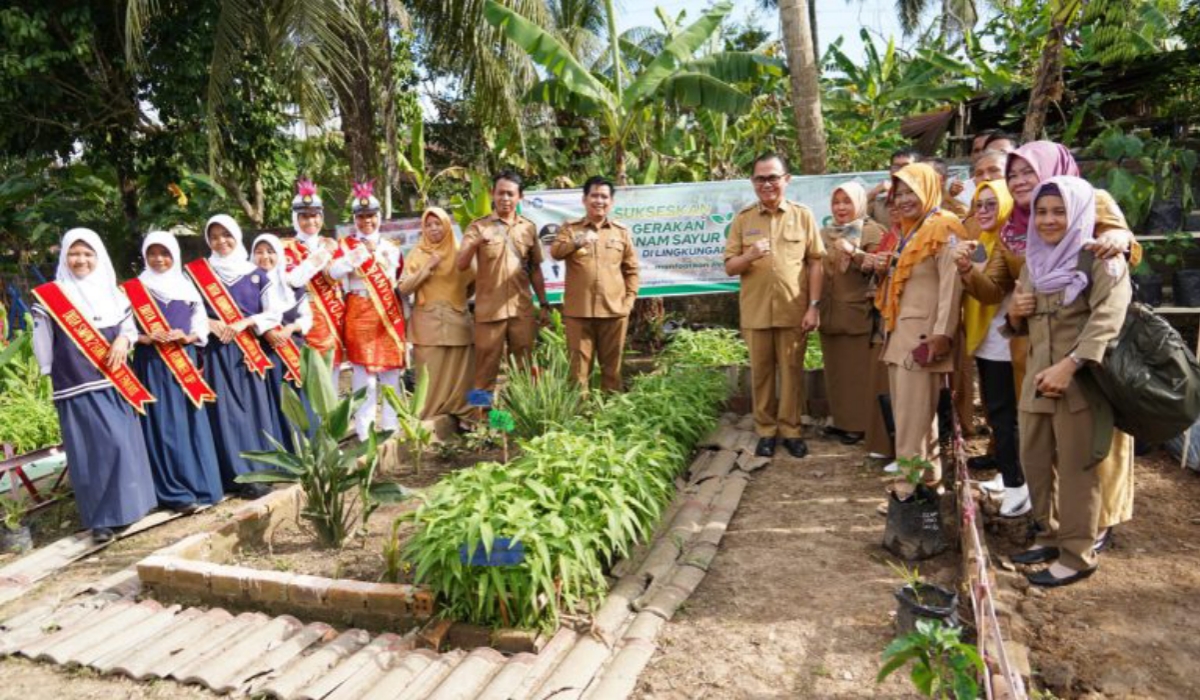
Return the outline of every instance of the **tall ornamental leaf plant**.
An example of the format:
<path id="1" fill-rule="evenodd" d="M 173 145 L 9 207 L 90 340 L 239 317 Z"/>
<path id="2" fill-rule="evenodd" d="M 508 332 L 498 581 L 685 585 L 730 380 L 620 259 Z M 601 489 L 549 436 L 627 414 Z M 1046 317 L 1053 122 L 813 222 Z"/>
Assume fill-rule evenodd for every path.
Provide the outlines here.
<path id="1" fill-rule="evenodd" d="M 276 450 L 241 453 L 244 458 L 266 464 L 271 468 L 242 475 L 235 480 L 240 483 L 300 484 L 306 501 L 300 515 L 312 525 L 321 543 L 325 546 L 339 548 L 361 527 L 365 527 L 367 519 L 382 504 L 399 502 L 409 497 L 408 491 L 396 483 L 376 482 L 375 474 L 378 463 L 378 443 L 390 435 L 372 430 L 367 440 L 350 447 L 342 446 L 352 427 L 352 415 L 365 398 L 363 389 L 339 400 L 332 383 L 328 361 L 308 346 L 302 349 L 303 388 L 316 418 L 316 425 L 311 425 L 299 395 L 287 382 L 283 386 L 283 411 L 291 425 L 296 452 L 289 452 L 276 439 L 267 436 Z"/>

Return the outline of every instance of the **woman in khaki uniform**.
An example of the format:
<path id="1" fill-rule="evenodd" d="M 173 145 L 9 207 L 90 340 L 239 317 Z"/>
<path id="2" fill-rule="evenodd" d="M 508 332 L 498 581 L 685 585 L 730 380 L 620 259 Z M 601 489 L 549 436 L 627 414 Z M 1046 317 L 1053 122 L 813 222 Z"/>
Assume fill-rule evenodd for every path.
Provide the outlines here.
<path id="1" fill-rule="evenodd" d="M 826 290 L 820 304 L 820 338 L 833 423 L 826 431 L 840 437 L 844 444 L 854 444 L 862 440 L 870 422 L 872 413 L 880 410 L 870 382 L 862 382 L 863 373 L 878 356 L 872 350 L 870 342 L 872 305 L 870 278 L 860 267 L 865 255 L 875 252 L 884 231 L 878 224 L 866 218 L 867 200 L 865 189 L 857 181 L 840 184 L 833 192 L 831 209 L 835 223 L 820 230 L 827 255 L 823 260 Z"/>
<path id="2" fill-rule="evenodd" d="M 428 373 L 429 383 L 422 419 L 444 414 L 454 416 L 462 422 L 470 419 L 471 412 L 467 402 L 474 375 L 473 338 L 474 323 L 466 305 L 474 278 L 474 269 L 459 270 L 455 263 L 458 248 L 448 213 L 435 206 L 425 211 L 422 217 L 422 234 L 418 245 L 409 252 L 399 284 L 400 291 L 405 294 L 415 294 L 410 326 L 414 363 L 418 376 L 423 367 Z"/>
<path id="3" fill-rule="evenodd" d="M 1093 188 L 1079 177 L 1061 176 L 1041 182 L 1033 196 L 1035 234 L 1028 237 L 1027 258 L 1008 312 L 1007 333 L 1029 335 L 1027 367 L 1020 404 L 1021 459 L 1029 482 L 1040 532 L 1031 548 L 1012 557 L 1014 562 L 1029 564 L 1058 560 L 1049 568 L 1027 575 L 1032 584 L 1049 587 L 1067 585 L 1091 575 L 1097 567 L 1096 541 L 1100 513 L 1101 483 L 1095 466 L 1111 445 L 1112 410 L 1086 374 L 1076 374 L 1085 364 L 1102 362 L 1107 346 L 1121 330 L 1132 295 L 1128 269 L 1122 257 L 1103 260 L 1083 250 L 1095 228 L 1095 196 Z"/>
<path id="4" fill-rule="evenodd" d="M 938 439 L 937 408 L 940 390 L 953 367 L 952 339 L 958 334 L 961 311 L 961 287 L 954 263 L 954 244 L 966 235 L 959 218 L 940 209 L 941 197 L 940 178 L 930 166 L 919 163 L 906 166 L 893 176 L 893 192 L 901 217 L 902 236 L 897 247 L 898 254 L 876 296 L 876 304 L 882 315 L 887 336 L 882 357 L 888 368 L 896 432 L 896 456 L 902 458 L 927 460 L 931 466 L 924 479 L 931 485 L 941 481 L 941 464 Z"/>
<path id="5" fill-rule="evenodd" d="M 1008 222 L 1001 231 L 1001 240 L 989 257 L 983 270 L 972 269 L 962 277 L 964 287 L 969 294 L 984 303 L 1000 303 L 1014 288 L 1025 263 L 1025 250 L 1030 222 L 1033 191 L 1041 181 L 1060 175 L 1079 176 L 1078 167 L 1069 151 L 1061 145 L 1046 141 L 1028 143 L 1010 154 L 1006 167 L 1006 180 L 1014 201 L 1014 209 Z M 1097 552 L 1108 544 L 1110 528 L 1132 518 L 1134 495 L 1133 459 L 1133 437 L 1114 430 L 1110 453 L 1096 468 L 1101 484 L 1100 530 L 1096 544 Z M 1130 265 L 1137 265 L 1143 251 L 1130 232 L 1120 208 L 1106 191 L 1095 190 L 1095 228 L 1092 248 L 1098 257 L 1109 258 L 1128 252 Z M 1026 344 L 1025 337 L 1012 338 L 1011 353 L 1019 401 L 1025 372 Z M 968 256 L 974 251 L 974 242 L 959 247 L 955 255 Z"/>

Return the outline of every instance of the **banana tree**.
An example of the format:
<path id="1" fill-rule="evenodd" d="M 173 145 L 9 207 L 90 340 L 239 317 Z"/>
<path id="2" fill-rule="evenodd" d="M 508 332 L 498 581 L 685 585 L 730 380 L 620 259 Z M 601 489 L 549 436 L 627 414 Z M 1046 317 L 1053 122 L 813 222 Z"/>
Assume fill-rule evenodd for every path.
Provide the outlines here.
<path id="1" fill-rule="evenodd" d="M 614 170 L 618 185 L 627 183 L 627 150 L 637 128 L 652 110 L 666 105 L 738 115 L 748 111 L 754 99 L 735 84 L 755 80 L 769 74 L 782 74 L 782 62 L 761 53 L 726 51 L 696 57 L 732 9 L 732 2 L 722 2 L 707 10 L 699 20 L 674 35 L 652 59 L 642 64 L 634 76 L 619 64 L 619 51 L 610 45 L 610 55 L 618 67 L 607 77 L 590 70 L 558 39 L 519 14 L 492 0 L 487 0 L 483 17 L 549 73 L 549 77 L 533 86 L 525 98 L 596 119 L 612 152 Z"/>
<path id="2" fill-rule="evenodd" d="M 416 190 L 416 206 L 410 207 L 415 210 L 426 208 L 429 204 L 430 193 L 434 185 L 439 179 L 446 178 L 467 179 L 470 171 L 460 166 L 451 166 L 435 173 L 429 171 L 425 155 L 424 125 L 422 119 L 415 119 L 411 128 L 410 152 L 407 156 L 399 151 L 395 153 L 399 174 L 405 176 Z"/>

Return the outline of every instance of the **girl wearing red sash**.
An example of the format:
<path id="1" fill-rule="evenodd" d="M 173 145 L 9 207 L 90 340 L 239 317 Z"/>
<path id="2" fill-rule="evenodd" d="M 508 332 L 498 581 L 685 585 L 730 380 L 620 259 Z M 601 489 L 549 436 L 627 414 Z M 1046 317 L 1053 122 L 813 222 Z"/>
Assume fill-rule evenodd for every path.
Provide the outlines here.
<path id="1" fill-rule="evenodd" d="M 224 497 L 208 414 L 203 407 L 205 397 L 213 396 L 197 372 L 197 347 L 202 348 L 208 343 L 209 333 L 204 306 L 198 291 L 182 271 L 178 241 L 169 232 L 156 231 L 148 234 L 141 245 L 146 267 L 136 280 L 124 285 L 139 323 L 139 334 L 133 362 L 134 371 L 158 401 L 147 406 L 141 425 L 150 459 L 159 504 L 183 513 L 194 512 L 199 504 L 215 504 Z M 179 362 L 178 349 L 191 365 L 172 371 L 168 358 Z M 152 315 L 167 328 L 148 332 L 146 321 Z M 180 375 L 191 381 L 194 399 L 182 386 Z M 139 302 L 151 307 L 139 310 Z"/>
<path id="2" fill-rule="evenodd" d="M 269 291 L 266 298 L 266 310 L 272 316 L 280 319 L 280 325 L 263 335 L 264 347 L 274 364 L 268 375 L 268 387 L 279 408 L 279 419 L 283 432 L 283 444 L 290 450 L 295 450 L 292 435 L 294 428 L 282 411 L 282 386 L 288 379 L 289 372 L 281 353 L 289 340 L 297 352 L 293 357 L 298 358 L 298 351 L 306 344 L 305 337 L 313 327 L 313 313 L 308 294 L 302 289 L 298 292 L 284 281 L 286 259 L 283 244 L 279 238 L 270 234 L 262 234 L 254 240 L 251 250 L 254 263 L 264 274 L 270 283 Z M 309 436 L 313 434 L 317 419 L 302 388 L 293 383 L 293 388 L 298 394 L 308 417 L 310 427 Z"/>
<path id="3" fill-rule="evenodd" d="M 380 204 L 368 184 L 355 184 L 352 203 L 354 230 L 329 268 L 330 277 L 341 282 L 345 294 L 346 306 L 344 337 L 347 358 L 353 365 L 352 391 L 365 390 L 365 401 L 355 413 L 355 429 L 360 440 L 366 440 L 377 413 L 378 387 L 386 384 L 398 388 L 401 370 L 405 365 L 405 348 L 388 329 L 373 301 L 367 283 L 357 271 L 363 264 L 372 259 L 385 276 L 389 286 L 394 286 L 403 265 L 402 255 L 398 247 L 380 236 Z M 385 400 L 378 430 L 394 430 L 399 426 L 395 410 Z"/>
<path id="4" fill-rule="evenodd" d="M 243 451 L 266 451 L 276 449 L 267 436 L 282 440 L 278 409 L 271 397 L 267 379 L 252 370 L 243 347 L 234 341 L 244 331 L 259 337 L 279 325 L 279 318 L 270 314 L 263 303 L 269 293 L 269 279 L 251 262 L 243 244 L 240 226 L 229 215 L 216 215 L 205 226 L 205 238 L 212 252 L 207 261 L 220 287 L 236 307 L 240 320 L 230 324 L 221 321 L 210 292 L 200 285 L 208 309 L 210 338 L 205 350 L 204 378 L 217 394 L 218 400 L 208 406 L 222 481 L 227 492 L 236 492 L 249 497 L 258 497 L 268 492 L 270 488 L 260 484 L 242 485 L 234 481 L 238 475 L 262 469 L 266 466 L 248 461 L 240 456 Z M 261 347 L 255 341 L 252 345 L 261 354 Z"/>
<path id="5" fill-rule="evenodd" d="M 36 288 L 34 348 L 42 373 L 51 377 L 54 402 L 60 421 L 70 477 L 83 526 L 91 530 L 95 542 L 106 542 L 114 538 L 113 530 L 136 522 L 156 506 L 155 489 L 145 443 L 129 395 L 140 393 L 139 407 L 152 400 L 139 385 L 139 391 L 120 393 L 110 377 L 117 372 L 128 372 L 125 360 L 137 334 L 128 301 L 117 287 L 115 272 L 98 234 L 86 229 L 72 229 L 63 238 L 55 282 Z M 86 347 L 96 351 L 85 355 Z"/>

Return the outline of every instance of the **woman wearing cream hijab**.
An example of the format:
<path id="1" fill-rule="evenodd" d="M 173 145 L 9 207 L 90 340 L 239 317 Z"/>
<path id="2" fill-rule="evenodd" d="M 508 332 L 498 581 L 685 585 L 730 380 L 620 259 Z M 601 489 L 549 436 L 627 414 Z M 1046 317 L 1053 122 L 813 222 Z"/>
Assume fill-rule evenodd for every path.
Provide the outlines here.
<path id="1" fill-rule="evenodd" d="M 401 293 L 414 295 L 410 329 L 415 370 L 419 376 L 422 370 L 428 372 L 429 384 L 422 418 L 445 414 L 465 421 L 470 414 L 467 398 L 474 374 L 473 337 L 473 320 L 466 306 L 475 275 L 474 268 L 460 271 L 455 264 L 458 248 L 449 215 L 442 209 L 434 207 L 425 211 L 422 217 L 422 233 L 419 243 L 409 252 L 399 284 Z"/>
<path id="2" fill-rule="evenodd" d="M 884 232 L 880 226 L 867 218 L 867 195 L 862 185 L 852 181 L 839 185 L 833 192 L 831 206 L 834 222 L 822 229 L 821 234 L 827 253 L 824 259 L 826 292 L 821 302 L 820 338 L 825 364 L 825 376 L 833 422 L 826 431 L 839 437 L 844 444 L 854 444 L 862 440 L 871 420 L 872 412 L 881 410 L 870 383 L 861 380 L 873 359 L 870 342 L 872 327 L 871 279 L 860 267 L 864 253 L 874 253 Z"/>

